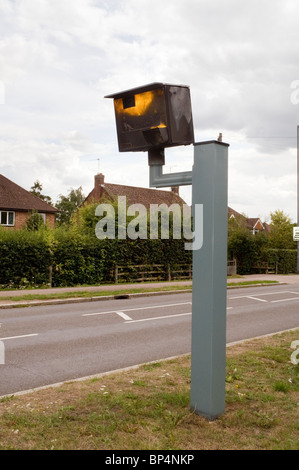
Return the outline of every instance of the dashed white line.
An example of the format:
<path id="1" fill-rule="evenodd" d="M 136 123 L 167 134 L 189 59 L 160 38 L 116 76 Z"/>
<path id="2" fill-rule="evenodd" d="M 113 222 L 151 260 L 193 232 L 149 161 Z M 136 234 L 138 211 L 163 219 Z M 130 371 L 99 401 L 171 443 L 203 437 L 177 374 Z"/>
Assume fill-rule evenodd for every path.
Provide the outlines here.
<path id="1" fill-rule="evenodd" d="M 171 304 L 163 305 L 158 305 L 142 307 L 138 307 L 126 309 L 123 309 L 122 312 L 126 312 L 140 310 L 152 309 L 159 308 L 171 307 L 183 305 L 190 305 L 193 303 L 191 302 L 184 302 L 180 303 Z M 88 316 L 101 315 L 113 313 L 117 313 L 117 310 L 110 310 L 112 311 L 100 312 L 96 312 L 83 314 L 82 316 Z"/>
<path id="2" fill-rule="evenodd" d="M 270 303 L 284 302 L 294 300 L 299 300 L 299 296 L 296 296 L 298 297 L 284 299 L 280 299 L 271 301 Z"/>
<path id="3" fill-rule="evenodd" d="M 125 314 L 124 312 L 120 311 L 115 311 L 116 315 L 117 314 L 124 319 L 130 321 L 132 321 L 132 318 Z"/>
<path id="4" fill-rule="evenodd" d="M 9 337 L 0 338 L 1 341 L 6 340 L 16 339 L 23 338 L 27 337 L 38 336 L 38 334 L 28 334 L 26 335 L 15 336 Z"/>
<path id="5" fill-rule="evenodd" d="M 251 296 L 247 296 L 247 298 L 254 300 L 256 300 L 262 302 L 269 302 L 267 300 L 258 298 L 256 297 Z"/>
<path id="6" fill-rule="evenodd" d="M 289 291 L 280 291 L 278 292 L 266 292 L 258 293 L 258 296 L 273 295 L 283 294 L 288 293 L 292 293 Z M 248 295 L 242 295 L 240 296 L 230 296 L 229 299 L 238 299 L 251 297 Z"/>
<path id="7" fill-rule="evenodd" d="M 299 300 L 299 293 L 290 291 L 280 291 L 278 292 L 269 292 L 259 293 L 258 296 L 245 295 L 229 297 L 229 300 L 240 299 L 245 298 L 254 300 L 262 302 L 271 303 L 285 302 L 295 300 Z M 283 294 L 295 294 L 298 296 L 296 297 L 288 298 L 273 300 L 268 300 L 260 298 L 262 296 L 272 295 L 272 296 L 276 295 L 280 295 Z"/>
<path id="8" fill-rule="evenodd" d="M 124 323 L 128 324 L 129 323 L 143 322 L 148 321 L 163 319 L 167 318 L 176 317 L 182 316 L 191 315 L 191 312 L 187 312 L 189 313 L 185 313 L 170 315 L 163 316 L 148 318 L 135 320 L 125 321 Z"/>

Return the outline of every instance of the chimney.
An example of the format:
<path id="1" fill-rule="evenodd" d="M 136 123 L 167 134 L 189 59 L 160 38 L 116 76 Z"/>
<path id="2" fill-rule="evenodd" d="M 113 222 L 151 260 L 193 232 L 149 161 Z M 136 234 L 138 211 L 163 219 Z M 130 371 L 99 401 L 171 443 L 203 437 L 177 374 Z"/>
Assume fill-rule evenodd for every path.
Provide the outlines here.
<path id="1" fill-rule="evenodd" d="M 101 173 L 97 174 L 96 174 L 94 178 L 94 199 L 96 200 L 100 200 L 101 196 L 101 189 L 104 184 L 104 175 Z"/>

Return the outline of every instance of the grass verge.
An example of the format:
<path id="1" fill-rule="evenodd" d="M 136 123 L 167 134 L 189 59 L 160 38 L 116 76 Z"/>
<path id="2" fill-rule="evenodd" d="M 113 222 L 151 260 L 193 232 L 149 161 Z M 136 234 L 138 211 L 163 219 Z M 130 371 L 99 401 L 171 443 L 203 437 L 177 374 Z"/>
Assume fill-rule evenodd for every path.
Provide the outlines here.
<path id="1" fill-rule="evenodd" d="M 24 294 L 8 296 L 1 296 L 2 300 L 18 301 L 47 300 L 63 299 L 78 298 L 88 298 L 123 295 L 138 293 L 160 292 L 167 291 L 171 291 L 184 290 L 188 289 L 188 286 L 169 286 L 171 287 L 149 288 L 137 288 L 120 289 L 92 291 L 85 290 L 53 293 L 41 294 L 36 293 Z"/>
<path id="2" fill-rule="evenodd" d="M 184 290 L 192 290 L 192 286 L 186 286 L 174 285 L 172 286 L 140 288 L 116 289 L 110 290 L 88 291 L 83 289 L 79 291 L 62 292 L 41 294 L 37 292 L 26 293 L 17 295 L 9 295 L 1 296 L 1 300 L 16 302 L 21 301 L 47 300 L 79 298 L 89 298 L 109 296 L 125 295 L 128 294 L 156 292 L 167 292 Z M 235 286 L 241 286 L 239 287 L 272 284 L 279 283 L 276 281 L 266 280 L 264 281 L 244 281 L 228 282 L 228 287 Z"/>
<path id="3" fill-rule="evenodd" d="M 229 282 L 228 281 L 227 286 L 251 286 L 260 285 L 275 284 L 279 284 L 279 282 L 278 281 L 268 280 L 259 280 L 255 281 L 247 281 Z"/>
<path id="4" fill-rule="evenodd" d="M 291 347 L 292 342 L 299 339 L 299 329 L 260 339 L 253 340 L 232 346 L 227 348 L 226 407 L 226 411 L 220 418 L 211 422 L 191 412 L 189 408 L 190 380 L 190 356 L 183 356 L 175 359 L 143 365 L 137 368 L 82 381 L 65 383 L 57 388 L 49 388 L 23 395 L 1 398 L 0 403 L 0 450 L 11 450 L 155 450 L 299 450 L 299 432 L 298 415 L 299 381 L 298 372 L 299 366 L 292 363 L 291 354 L 295 352 Z"/>

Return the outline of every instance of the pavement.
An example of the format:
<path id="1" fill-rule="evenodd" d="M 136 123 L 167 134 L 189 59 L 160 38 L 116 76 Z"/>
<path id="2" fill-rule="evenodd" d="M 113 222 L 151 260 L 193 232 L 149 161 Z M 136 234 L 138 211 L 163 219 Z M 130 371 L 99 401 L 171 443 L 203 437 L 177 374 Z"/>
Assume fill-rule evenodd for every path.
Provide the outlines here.
<path id="1" fill-rule="evenodd" d="M 180 290 L 170 292 L 181 292 L 184 287 L 189 291 L 192 287 L 192 280 L 185 281 L 155 282 L 128 284 L 118 284 L 91 286 L 65 287 L 55 288 L 10 290 L 0 291 L 0 308 L 24 307 L 38 305 L 47 305 L 63 303 L 81 302 L 106 300 L 115 297 L 115 291 L 118 291 L 118 295 L 125 295 L 129 297 L 145 295 L 162 295 L 169 292 L 165 291 L 155 292 L 155 289 L 170 287 L 180 287 Z M 228 279 L 228 283 L 235 283 L 251 281 L 259 281 L 261 286 L 264 280 L 276 282 L 283 284 L 299 284 L 299 274 L 278 275 L 272 274 L 258 274 L 256 275 L 249 275 Z M 82 298 L 78 297 L 63 299 L 51 299 L 43 300 L 39 299 L 33 300 L 15 300 L 7 299 L 7 297 L 17 297 L 29 294 L 36 295 L 72 293 L 77 293 L 82 291 L 91 293 L 89 297 Z M 144 289 L 148 289 L 148 293 L 133 294 L 128 292 L 132 289 Z M 101 296 L 91 295 L 100 292 L 105 292 L 105 295 Z"/>

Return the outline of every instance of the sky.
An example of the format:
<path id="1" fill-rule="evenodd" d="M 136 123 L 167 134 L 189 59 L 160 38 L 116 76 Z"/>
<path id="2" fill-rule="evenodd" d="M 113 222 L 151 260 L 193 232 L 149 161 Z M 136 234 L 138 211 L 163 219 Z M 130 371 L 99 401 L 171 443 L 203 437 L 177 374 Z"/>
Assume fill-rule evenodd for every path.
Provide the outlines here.
<path id="1" fill-rule="evenodd" d="M 0 173 L 29 191 L 36 179 L 43 185 L 43 192 L 57 202 L 60 196 L 81 187 L 86 197 L 93 187 L 95 173 L 104 173 L 106 182 L 145 187 L 149 186 L 147 152 L 119 153 L 118 148 L 113 103 L 106 95 L 155 82 L 189 85 L 191 96 L 195 141 L 216 140 L 221 131 L 224 142 L 229 143 L 228 204 L 236 211 L 270 222 L 270 213 L 282 209 L 295 223 L 297 219 L 297 127 L 299 123 L 299 0 L 183 0 L 46 0 L 0 0 Z M 192 170 L 193 145 L 166 149 L 165 173 Z M 187 203 L 191 203 L 191 187 L 180 187 L 180 193 Z"/>

